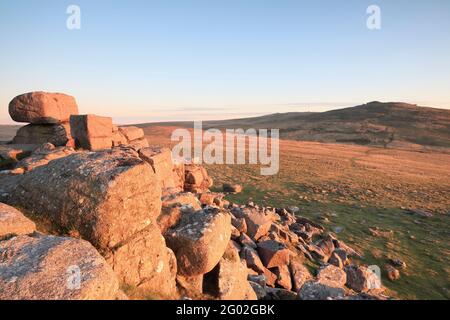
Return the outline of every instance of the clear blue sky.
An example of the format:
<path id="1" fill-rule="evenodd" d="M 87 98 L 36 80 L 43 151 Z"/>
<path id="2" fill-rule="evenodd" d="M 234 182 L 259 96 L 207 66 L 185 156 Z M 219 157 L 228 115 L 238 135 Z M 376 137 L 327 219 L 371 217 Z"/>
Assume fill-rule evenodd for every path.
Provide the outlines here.
<path id="1" fill-rule="evenodd" d="M 173 119 L 222 118 L 288 111 L 316 111 L 366 102 L 373 100 L 414 102 L 423 105 L 450 108 L 450 1 L 446 0 L 308 0 L 148 0 L 144 1 L 122 0 L 69 1 L 57 0 L 1 0 L 0 8 L 0 123 L 10 122 L 7 110 L 8 102 L 17 94 L 39 90 L 69 93 L 76 96 L 81 112 L 113 116 L 119 122 L 130 122 Z M 380 5 L 382 12 L 382 30 L 374 31 L 366 29 L 366 8 L 372 4 Z M 81 30 L 70 31 L 66 27 L 66 7 L 76 3 L 81 9 Z"/>

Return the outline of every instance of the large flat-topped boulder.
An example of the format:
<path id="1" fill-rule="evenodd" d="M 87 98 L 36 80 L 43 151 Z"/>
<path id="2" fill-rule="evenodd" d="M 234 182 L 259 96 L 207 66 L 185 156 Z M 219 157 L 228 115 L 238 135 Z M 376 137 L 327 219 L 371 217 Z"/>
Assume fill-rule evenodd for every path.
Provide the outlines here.
<path id="1" fill-rule="evenodd" d="M 99 249 L 111 249 L 149 225 L 159 215 L 161 208 L 161 190 L 156 176 L 151 167 L 137 156 L 137 153 L 129 149 L 117 149 L 98 152 L 84 152 L 73 154 L 63 158 L 57 159 L 22 176 L 18 177 L 16 181 L 3 184 L 1 198 L 5 197 L 7 203 L 15 205 L 44 218 L 51 220 L 55 226 L 64 230 L 73 230 L 78 232 L 82 238 L 89 241 Z"/>
<path id="2" fill-rule="evenodd" d="M 24 235 L 33 233 L 36 229 L 35 223 L 25 217 L 21 212 L 12 207 L 2 203 L 0 203 L 0 239 L 4 238 L 8 236 Z"/>
<path id="3" fill-rule="evenodd" d="M 0 300 L 109 300 L 116 299 L 119 293 L 119 281 L 111 268 L 93 246 L 86 241 L 68 238 L 36 235 L 32 237 L 28 236 L 18 236 L 5 241 L 0 241 Z"/>
<path id="4" fill-rule="evenodd" d="M 71 134 L 75 142 L 76 147 L 88 150 L 95 150 L 108 149 L 112 147 L 112 143 L 113 127 L 112 118 L 93 115 L 76 115 L 70 117 Z"/>
<path id="5" fill-rule="evenodd" d="M 169 229 L 165 235 L 168 247 L 173 250 L 177 258 L 179 275 L 187 276 L 195 276 L 207 273 L 215 267 L 221 258 L 227 247 L 231 236 L 231 216 L 226 212 L 216 208 L 209 208 L 197 212 L 183 215 L 176 227 Z"/>
<path id="6" fill-rule="evenodd" d="M 57 93 L 36 92 L 32 92 L 17 96 L 9 103 L 9 113 L 12 119 L 17 122 L 22 122 L 36 124 L 56 124 L 66 122 L 68 122 L 71 115 L 78 114 L 78 107 L 74 97 L 65 94 Z"/>
<path id="7" fill-rule="evenodd" d="M 32 124 L 22 127 L 17 131 L 16 135 L 13 140 L 13 144 L 38 144 L 51 143 L 56 146 L 64 146 L 68 143 L 71 138 L 70 127 L 68 123 L 63 123 L 61 124 Z"/>

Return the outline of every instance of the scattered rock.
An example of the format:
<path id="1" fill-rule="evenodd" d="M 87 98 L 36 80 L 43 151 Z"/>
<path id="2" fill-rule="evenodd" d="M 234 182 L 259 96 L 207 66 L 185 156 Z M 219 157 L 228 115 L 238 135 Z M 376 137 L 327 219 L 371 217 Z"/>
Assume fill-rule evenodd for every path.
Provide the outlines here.
<path id="1" fill-rule="evenodd" d="M 329 265 L 324 267 L 319 270 L 317 278 L 318 278 L 318 282 L 327 285 L 331 287 L 342 287 L 346 284 L 347 280 L 347 276 L 345 271 L 333 265 Z"/>
<path id="2" fill-rule="evenodd" d="M 225 183 L 223 185 L 223 190 L 224 192 L 235 193 L 241 193 L 243 189 L 243 187 L 241 185 L 235 184 L 234 185 Z"/>
<path id="3" fill-rule="evenodd" d="M 305 282 L 311 279 L 313 277 L 312 276 L 306 267 L 301 263 L 293 259 L 291 259 L 289 266 L 290 273 L 292 278 L 293 287 L 292 289 L 296 292 L 298 292 Z"/>
<path id="4" fill-rule="evenodd" d="M 292 288 L 292 282 L 290 273 L 289 269 L 287 265 L 282 265 L 284 266 L 277 267 L 273 269 L 274 274 L 278 277 L 277 278 L 276 284 L 282 288 L 283 288 L 287 290 L 291 290 Z"/>
<path id="5" fill-rule="evenodd" d="M 233 215 L 232 217 L 232 221 L 231 221 L 233 226 L 242 233 L 246 234 L 248 230 L 247 227 L 246 220 L 243 218 L 235 218 Z"/>
<path id="6" fill-rule="evenodd" d="M 271 268 L 284 266 L 289 264 L 290 253 L 289 249 L 287 249 L 285 245 L 279 242 L 272 240 L 269 240 L 258 243 L 258 252 L 260 256 L 262 261 L 267 268 Z"/>
<path id="7" fill-rule="evenodd" d="M 347 276 L 347 281 L 346 285 L 350 288 L 357 292 L 367 292 L 373 289 L 381 289 L 381 279 L 371 270 L 364 266 L 349 265 L 345 269 Z"/>
<path id="8" fill-rule="evenodd" d="M 336 249 L 332 254 L 328 261 L 328 263 L 337 267 L 343 270 L 344 264 L 340 255 L 336 253 Z"/>
<path id="9" fill-rule="evenodd" d="M 254 249 L 257 249 L 257 245 L 256 244 L 247 234 L 243 233 L 241 233 L 239 240 L 242 245 L 247 246 Z"/>
<path id="10" fill-rule="evenodd" d="M 257 253 L 253 248 L 246 246 L 244 246 L 241 252 L 241 257 L 246 261 L 247 267 L 255 271 L 259 274 L 263 273 L 265 272 L 265 268 Z"/>
<path id="11" fill-rule="evenodd" d="M 259 285 L 264 288 L 266 287 L 266 280 L 264 275 L 248 275 L 248 281 L 251 282 L 257 283 Z"/>
<path id="12" fill-rule="evenodd" d="M 50 143 L 46 143 L 41 146 L 37 149 L 28 157 L 20 161 L 16 166 L 15 170 L 23 170 L 23 172 L 31 171 L 38 167 L 46 165 L 51 161 L 57 159 L 65 157 L 76 152 L 72 147 L 56 147 Z"/>
<path id="13" fill-rule="evenodd" d="M 396 258 L 392 259 L 389 259 L 389 262 L 395 267 L 402 268 L 400 269 L 405 269 L 407 268 L 407 264 L 403 260 Z"/>
<path id="14" fill-rule="evenodd" d="M 244 218 L 246 222 L 247 228 L 247 233 L 252 239 L 257 240 L 266 235 L 269 231 L 271 227 L 273 219 L 273 212 L 267 213 L 269 212 L 261 211 L 256 208 L 249 208 L 247 207 L 243 209 L 241 208 L 233 208 L 232 211 L 233 215 L 237 218 Z"/>
<path id="15" fill-rule="evenodd" d="M 385 268 L 387 275 L 390 281 L 395 281 L 399 279 L 400 279 L 400 271 L 395 268 L 394 267 L 390 265 L 386 265 Z"/>

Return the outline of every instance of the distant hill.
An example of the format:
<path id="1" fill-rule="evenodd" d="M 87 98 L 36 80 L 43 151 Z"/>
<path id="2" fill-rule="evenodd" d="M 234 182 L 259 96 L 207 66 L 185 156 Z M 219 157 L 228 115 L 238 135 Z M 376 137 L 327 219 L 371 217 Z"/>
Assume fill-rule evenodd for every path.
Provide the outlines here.
<path id="1" fill-rule="evenodd" d="M 431 108 L 403 103 L 391 102 L 387 103 L 377 102 L 372 102 L 360 106 L 317 113 L 311 112 L 304 113 L 297 112 L 272 114 L 260 117 L 204 122 L 204 128 L 268 128 L 279 128 L 281 137 L 296 140 L 343 143 L 391 147 L 406 147 L 419 148 L 424 146 L 450 148 L 450 110 Z M 190 122 L 169 122 L 139 125 L 144 128 L 150 126 L 192 126 Z"/>

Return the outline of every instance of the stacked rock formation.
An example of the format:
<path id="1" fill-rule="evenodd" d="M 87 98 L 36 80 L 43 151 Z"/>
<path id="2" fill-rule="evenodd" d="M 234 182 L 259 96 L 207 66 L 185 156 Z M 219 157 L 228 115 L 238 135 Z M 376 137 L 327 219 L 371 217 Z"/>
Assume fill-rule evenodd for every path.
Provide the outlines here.
<path id="1" fill-rule="evenodd" d="M 74 115 L 70 118 L 78 150 L 68 150 L 46 143 L 16 164 L 15 168 L 0 176 L 0 258 L 0 299 L 127 299 L 119 287 L 125 288 L 132 299 L 137 290 L 147 297 L 166 299 L 382 299 L 382 289 L 377 276 L 365 266 L 356 265 L 352 260 L 358 253 L 317 224 L 287 209 L 260 207 L 254 204 L 239 205 L 228 202 L 224 194 L 211 192 L 212 179 L 201 165 L 173 163 L 169 148 L 146 147 L 141 129 L 133 127 L 115 128 L 107 118 Z M 314 276 L 305 265 L 318 267 Z"/>
<path id="2" fill-rule="evenodd" d="M 144 136 L 144 132 L 142 129 L 135 127 L 118 127 L 113 125 L 112 118 L 93 115 L 74 115 L 70 117 L 71 132 L 74 138 L 76 147 L 87 150 L 97 150 L 108 149 L 122 145 L 127 145 L 132 147 L 138 151 L 142 148 L 149 147 L 148 143 Z"/>
<path id="3" fill-rule="evenodd" d="M 19 129 L 13 140 L 13 144 L 41 144 L 49 142 L 56 146 L 64 146 L 71 143 L 71 137 L 69 121 L 71 115 L 78 114 L 78 107 L 74 98 L 64 94 L 56 93 L 32 92 L 15 97 L 9 104 L 9 113 L 12 119 L 17 122 L 24 122 L 29 124 Z"/>

